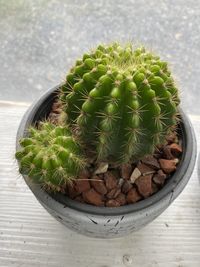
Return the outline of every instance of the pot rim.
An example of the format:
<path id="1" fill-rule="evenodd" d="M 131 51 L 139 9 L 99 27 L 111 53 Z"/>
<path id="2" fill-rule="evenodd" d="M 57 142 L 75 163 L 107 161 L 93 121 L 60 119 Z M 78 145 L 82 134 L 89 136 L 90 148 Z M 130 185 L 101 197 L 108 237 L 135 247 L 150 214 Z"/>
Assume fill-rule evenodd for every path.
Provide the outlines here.
<path id="1" fill-rule="evenodd" d="M 179 110 L 181 117 L 181 129 L 183 141 L 183 153 L 182 158 L 175 173 L 171 176 L 163 188 L 151 196 L 138 202 L 118 207 L 99 207 L 83 203 L 78 202 L 69 198 L 61 193 L 49 193 L 42 188 L 41 185 L 35 183 L 26 175 L 22 175 L 25 181 L 33 193 L 38 197 L 41 202 L 46 202 L 42 199 L 52 198 L 52 201 L 54 201 L 54 207 L 57 205 L 62 205 L 63 207 L 67 207 L 77 211 L 95 215 L 108 215 L 113 216 L 126 214 L 140 211 L 147 208 L 151 206 L 158 205 L 167 195 L 171 194 L 170 200 L 173 201 L 174 197 L 173 193 L 178 186 L 185 177 L 187 183 L 193 171 L 196 159 L 196 141 L 194 131 L 190 121 L 186 115 L 180 107 Z M 18 129 L 16 140 L 16 150 L 19 150 L 20 146 L 19 144 L 19 140 L 27 135 L 27 128 L 42 117 L 47 114 L 47 106 L 50 113 L 51 107 L 48 105 L 52 104 L 62 84 L 61 84 L 44 93 L 43 95 L 30 106 L 25 114 L 22 119 Z M 39 194 L 36 194 L 36 191 L 39 191 Z M 183 187 L 179 193 L 183 190 L 184 186 Z"/>

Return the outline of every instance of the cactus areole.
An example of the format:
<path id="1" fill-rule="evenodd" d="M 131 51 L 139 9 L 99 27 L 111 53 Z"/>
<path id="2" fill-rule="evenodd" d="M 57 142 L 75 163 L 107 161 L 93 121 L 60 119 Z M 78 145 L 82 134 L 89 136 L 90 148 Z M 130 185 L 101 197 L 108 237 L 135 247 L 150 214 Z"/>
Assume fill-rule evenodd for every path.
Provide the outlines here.
<path id="1" fill-rule="evenodd" d="M 166 62 L 162 61 L 158 56 L 148 51 L 144 47 L 136 48 L 129 44 L 122 47 L 118 42 L 107 46 L 101 45 L 89 53 L 83 55 L 82 59 L 76 61 L 74 66 L 67 75 L 65 83 L 62 85 L 59 97 L 62 102 L 62 125 L 54 125 L 49 122 L 43 122 L 38 128 L 32 127 L 29 131 L 28 136 L 21 140 L 21 149 L 16 153 L 16 157 L 19 161 L 20 167 L 20 172 L 56 190 L 65 183 L 76 177 L 79 172 L 85 166 L 89 154 L 98 161 L 114 162 L 120 164 L 140 159 L 146 155 L 154 152 L 156 146 L 164 142 L 166 137 L 177 123 L 177 107 L 179 103 L 178 92 Z"/>

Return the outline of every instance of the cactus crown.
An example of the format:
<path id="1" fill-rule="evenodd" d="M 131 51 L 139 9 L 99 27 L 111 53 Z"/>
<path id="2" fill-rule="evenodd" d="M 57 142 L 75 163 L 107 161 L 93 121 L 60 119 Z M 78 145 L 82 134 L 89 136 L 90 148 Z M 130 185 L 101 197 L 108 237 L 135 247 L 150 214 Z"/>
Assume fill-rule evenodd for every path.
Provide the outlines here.
<path id="1" fill-rule="evenodd" d="M 155 146 L 163 142 L 165 137 L 176 123 L 177 107 L 179 103 L 178 92 L 166 62 L 160 60 L 160 58 L 145 50 L 144 47 L 135 49 L 130 45 L 123 47 L 116 43 L 109 46 L 99 46 L 89 54 L 84 54 L 82 59 L 77 61 L 66 78 L 66 82 L 62 87 L 61 98 L 66 115 L 66 122 L 71 129 L 75 129 L 74 134 L 78 137 L 81 144 L 93 151 L 96 156 L 99 160 L 110 160 L 121 163 L 127 161 L 140 158 L 147 154 L 153 153 Z"/>

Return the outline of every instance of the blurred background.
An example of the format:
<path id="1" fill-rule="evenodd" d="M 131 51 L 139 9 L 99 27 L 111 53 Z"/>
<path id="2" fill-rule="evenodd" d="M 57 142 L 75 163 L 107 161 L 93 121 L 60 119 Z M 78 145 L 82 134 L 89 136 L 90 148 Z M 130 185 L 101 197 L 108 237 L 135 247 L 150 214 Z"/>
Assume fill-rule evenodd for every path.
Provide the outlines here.
<path id="1" fill-rule="evenodd" d="M 171 62 L 171 67 L 180 87 L 182 98 L 182 105 L 189 114 L 200 115 L 200 107 L 199 103 L 200 91 L 200 1 L 190 0 L 168 0 L 164 1 L 152 0 L 148 1 L 142 0 L 138 1 L 130 0 L 97 0 L 0 0 L 0 101 L 31 102 L 45 91 L 61 82 L 77 57 L 99 43 L 117 40 L 124 42 L 129 41 L 136 43 L 141 43 L 159 53 L 163 59 Z"/>

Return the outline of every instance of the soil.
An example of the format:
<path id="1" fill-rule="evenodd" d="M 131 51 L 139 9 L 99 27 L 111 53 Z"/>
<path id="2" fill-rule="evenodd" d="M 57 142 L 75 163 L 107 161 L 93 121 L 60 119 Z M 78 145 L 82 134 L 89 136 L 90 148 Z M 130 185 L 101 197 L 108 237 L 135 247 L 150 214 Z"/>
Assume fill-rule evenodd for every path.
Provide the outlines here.
<path id="1" fill-rule="evenodd" d="M 176 170 L 177 166 L 180 161 L 182 154 L 182 143 L 180 137 L 174 130 L 166 139 L 166 144 L 158 146 L 153 155 L 147 156 L 141 160 L 136 162 L 132 162 L 120 165 L 109 164 L 106 162 L 97 163 L 90 161 L 88 165 L 73 182 L 62 189 L 62 193 L 74 200 L 83 203 L 85 203 L 97 206 L 116 207 L 134 203 L 146 198 L 154 194 L 164 186 L 167 181 Z M 55 102 L 52 107 L 52 110 L 49 115 L 49 120 L 54 123 L 58 123 L 58 118 L 61 111 L 61 105 L 59 102 Z"/>

